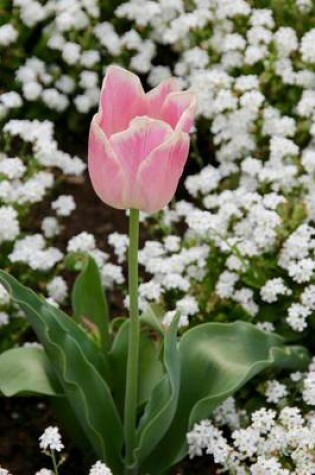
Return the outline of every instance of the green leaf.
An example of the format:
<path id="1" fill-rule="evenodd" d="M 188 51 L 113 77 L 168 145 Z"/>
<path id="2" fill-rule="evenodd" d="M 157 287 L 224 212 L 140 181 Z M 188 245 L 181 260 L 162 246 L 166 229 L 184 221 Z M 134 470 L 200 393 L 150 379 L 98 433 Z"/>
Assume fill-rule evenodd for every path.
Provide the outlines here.
<path id="1" fill-rule="evenodd" d="M 163 368 L 162 364 L 159 360 L 160 348 L 159 342 L 150 337 L 145 330 L 141 329 L 140 337 L 139 360 L 139 376 L 138 399 L 138 406 L 143 405 L 149 398 L 153 388 L 163 375 Z M 127 357 L 129 321 L 125 319 L 125 321 L 120 327 L 113 342 L 109 355 L 110 368 L 111 368 L 112 389 L 117 406 L 122 414 L 124 409 L 126 378 Z"/>
<path id="2" fill-rule="evenodd" d="M 161 308 L 156 305 L 148 305 L 146 309 L 140 318 L 142 323 L 144 323 L 153 329 L 160 335 L 164 335 L 164 331 L 161 323 L 162 319 L 162 315 L 164 315 L 164 313 Z M 161 315 L 160 319 L 159 315 Z"/>
<path id="3" fill-rule="evenodd" d="M 77 323 L 62 312 L 38 297 L 34 292 L 18 283 L 12 276 L 0 270 L 0 280 L 11 294 L 16 303 L 20 305 L 34 329 L 45 350 L 73 410 L 98 457 L 106 462 L 117 475 L 122 473 L 122 464 L 121 453 L 123 445 L 123 433 L 122 424 L 105 377 L 109 373 L 99 348 Z"/>
<path id="4" fill-rule="evenodd" d="M 187 455 L 186 432 L 191 429 L 194 423 L 210 416 L 213 410 L 229 396 L 235 392 L 250 379 L 264 369 L 272 366 L 289 367 L 293 369 L 304 369 L 308 363 L 309 359 L 306 350 L 300 347 L 285 347 L 283 339 L 279 336 L 262 331 L 252 324 L 239 322 L 229 324 L 209 323 L 197 326 L 184 334 L 179 346 L 181 373 L 181 379 L 177 409 L 175 416 L 165 436 L 143 465 L 143 471 L 155 475 L 166 473 L 169 468 Z"/>
<path id="5" fill-rule="evenodd" d="M 84 264 L 80 274 L 77 278 L 74 285 L 71 298 L 72 302 L 72 307 L 75 319 L 79 322 L 84 323 L 91 327 L 95 326 L 100 336 L 102 349 L 107 350 L 109 345 L 109 332 L 108 328 L 109 324 L 109 312 L 104 290 L 102 284 L 100 274 L 97 265 L 91 256 L 84 256 Z"/>
<path id="6" fill-rule="evenodd" d="M 53 396 L 64 395 L 49 361 L 43 349 L 30 347 L 16 348 L 6 351 L 0 355 L 0 392 L 5 396 L 9 397 L 17 395 L 40 395 Z"/>
<path id="7" fill-rule="evenodd" d="M 167 431 L 172 421 L 175 414 L 179 395 L 180 377 L 180 368 L 179 355 L 177 347 L 177 329 L 179 314 L 172 322 L 169 328 L 166 332 L 164 342 L 164 350 L 163 361 L 165 369 L 165 375 L 156 386 L 152 392 L 144 413 L 140 421 L 137 432 L 138 440 L 138 446 L 136 450 L 136 458 L 141 466 L 142 462 L 146 459 L 163 437 Z"/>

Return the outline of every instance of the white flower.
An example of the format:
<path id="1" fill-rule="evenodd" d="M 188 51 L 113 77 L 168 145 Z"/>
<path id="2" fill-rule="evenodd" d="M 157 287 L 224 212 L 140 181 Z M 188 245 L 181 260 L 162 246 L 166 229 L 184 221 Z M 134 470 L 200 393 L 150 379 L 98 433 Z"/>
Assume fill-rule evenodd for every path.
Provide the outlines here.
<path id="1" fill-rule="evenodd" d="M 64 447 L 61 440 L 61 435 L 60 435 L 58 427 L 49 426 L 39 438 L 40 444 L 39 444 L 41 449 L 46 450 L 55 450 L 59 453 Z"/>
<path id="2" fill-rule="evenodd" d="M 253 298 L 254 294 L 252 290 L 248 288 L 243 288 L 234 292 L 234 293 L 232 298 L 242 306 L 251 316 L 255 316 L 258 312 L 259 309 Z"/>
<path id="3" fill-rule="evenodd" d="M 109 289 L 113 288 L 114 284 L 123 284 L 125 280 L 124 277 L 122 269 L 120 266 L 109 263 L 107 263 L 100 269 L 101 273 L 102 281 L 105 288 Z"/>
<path id="4" fill-rule="evenodd" d="M 218 282 L 217 280 L 216 289 L 216 293 L 222 298 L 231 298 L 234 292 L 235 285 L 239 279 L 239 276 L 235 273 L 227 271 L 224 271 L 220 276 Z"/>
<path id="5" fill-rule="evenodd" d="M 162 288 L 161 284 L 152 280 L 150 281 L 145 283 L 141 283 L 139 286 L 139 297 L 145 300 L 156 302 L 160 299 L 162 292 Z"/>
<path id="6" fill-rule="evenodd" d="M 0 311 L 0 327 L 3 326 L 7 325 L 9 323 L 10 319 L 9 315 L 6 312 Z"/>
<path id="7" fill-rule="evenodd" d="M 314 28 L 309 31 L 305 33 L 301 40 L 301 44 L 300 49 L 303 61 L 315 64 L 315 54 L 314 50 L 315 34 L 315 28 Z"/>
<path id="8" fill-rule="evenodd" d="M 37 270 L 45 272 L 49 270 L 58 262 L 62 259 L 63 255 L 60 250 L 54 247 L 45 248 L 45 241 L 43 236 L 39 234 L 35 234 L 16 241 L 14 245 L 13 250 L 9 256 L 10 262 L 21 262 L 30 266 L 33 270 Z"/>
<path id="9" fill-rule="evenodd" d="M 115 233 L 111 233 L 108 237 L 108 242 L 114 249 L 114 251 L 118 259 L 118 263 L 120 263 L 125 262 L 127 249 L 129 245 L 129 238 L 127 235 L 118 233 L 119 232 L 113 232 Z"/>
<path id="10" fill-rule="evenodd" d="M 35 81 L 30 81 L 24 84 L 23 84 L 22 88 L 23 94 L 25 98 L 26 99 L 30 101 L 34 101 L 40 98 L 43 88 L 39 82 Z"/>
<path id="11" fill-rule="evenodd" d="M 65 62 L 69 64 L 70 65 L 72 65 L 78 62 L 80 57 L 81 52 L 81 48 L 79 44 L 71 42 L 68 42 L 63 45 L 62 56 Z"/>
<path id="12" fill-rule="evenodd" d="M 0 209 L 0 243 L 7 241 L 12 241 L 16 239 L 20 232 L 18 217 L 17 211 L 10 206 L 2 206 Z"/>
<path id="13" fill-rule="evenodd" d="M 256 453 L 257 449 L 257 444 L 260 435 L 258 430 L 251 427 L 244 429 L 240 429 L 233 432 L 232 436 L 234 440 L 234 444 L 238 449 L 241 452 L 247 457 L 252 457 Z"/>
<path id="14" fill-rule="evenodd" d="M 65 95 L 60 93 L 57 89 L 51 88 L 47 88 L 49 89 L 44 89 L 41 95 L 41 97 L 46 106 L 51 109 L 55 110 L 58 112 L 62 112 L 67 108 L 69 104 L 69 100 L 68 99 Z"/>
<path id="15" fill-rule="evenodd" d="M 68 243 L 67 250 L 69 252 L 88 252 L 93 251 L 96 247 L 95 239 L 93 235 L 84 231 L 84 232 L 81 233 L 71 238 Z"/>
<path id="16" fill-rule="evenodd" d="M 86 67 L 93 67 L 93 66 L 101 61 L 101 57 L 99 51 L 95 50 L 87 50 L 82 53 L 81 58 L 80 60 L 82 65 Z"/>
<path id="17" fill-rule="evenodd" d="M 309 282 L 311 279 L 313 275 L 315 268 L 315 262 L 313 259 L 309 258 L 304 258 L 306 259 L 301 259 L 300 261 L 291 263 L 288 267 L 288 272 L 290 276 L 294 281 L 298 283 L 302 283 Z"/>
<path id="18" fill-rule="evenodd" d="M 112 475 L 112 471 L 103 463 L 99 461 L 97 461 L 91 468 L 89 472 L 89 475 Z"/>
<path id="19" fill-rule="evenodd" d="M 314 372 L 313 364 L 311 364 L 309 371 L 305 378 L 303 382 L 303 391 L 302 393 L 303 399 L 308 405 L 315 406 L 315 370 Z M 314 364 L 314 359 L 313 362 Z"/>
<path id="20" fill-rule="evenodd" d="M 199 306 L 197 301 L 193 296 L 187 295 L 186 296 L 176 302 L 176 309 L 181 313 L 188 316 L 195 315 L 199 310 Z"/>
<path id="21" fill-rule="evenodd" d="M 11 475 L 11 474 L 8 470 L 3 468 L 0 466 L 0 475 Z"/>
<path id="22" fill-rule="evenodd" d="M 294 29 L 289 27 L 280 27 L 274 35 L 274 39 L 276 44 L 277 50 L 279 55 L 284 56 L 289 56 L 293 52 L 297 50 L 298 46 L 298 39 L 296 33 Z"/>
<path id="23" fill-rule="evenodd" d="M 54 475 L 52 471 L 48 469 L 44 468 L 42 468 L 42 469 L 35 473 L 35 475 Z"/>
<path id="24" fill-rule="evenodd" d="M 166 312 L 163 318 L 162 323 L 165 327 L 169 327 L 171 324 L 177 312 L 176 310 L 174 310 Z M 182 328 L 188 326 L 189 324 L 189 320 L 187 315 L 180 315 L 180 317 L 178 323 L 178 328 Z"/>
<path id="25" fill-rule="evenodd" d="M 16 41 L 16 40 L 18 36 L 18 32 L 14 27 L 14 26 L 8 23 L 9 24 L 5 24 L 0 27 L 0 46 L 8 46 Z"/>
<path id="26" fill-rule="evenodd" d="M 260 434 L 264 434 L 268 433 L 275 424 L 275 422 L 276 412 L 273 410 L 264 408 L 260 408 L 262 409 L 255 411 L 252 415 L 252 427 L 257 430 Z"/>
<path id="27" fill-rule="evenodd" d="M 295 0 L 297 8 L 303 13 L 307 13 L 312 9 L 313 3 L 312 5 L 312 0 Z"/>
<path id="28" fill-rule="evenodd" d="M 46 238 L 51 238 L 58 235 L 60 233 L 60 229 L 58 221 L 55 217 L 46 217 L 42 220 L 41 227 L 43 233 Z"/>
<path id="29" fill-rule="evenodd" d="M 76 205 L 74 199 L 71 195 L 60 195 L 57 200 L 56 200 L 51 204 L 51 208 L 55 210 L 57 215 L 62 217 L 69 216 L 76 207 Z"/>
<path id="30" fill-rule="evenodd" d="M 288 392 L 286 386 L 276 380 L 271 380 L 267 382 L 267 385 L 265 393 L 267 401 L 268 402 L 277 404 L 280 400 L 286 396 L 287 396 Z"/>
<path id="31" fill-rule="evenodd" d="M 10 303 L 11 298 L 10 295 L 6 289 L 1 283 L 0 286 L 0 305 L 3 306 L 4 306 Z"/>
<path id="32" fill-rule="evenodd" d="M 274 278 L 269 280 L 268 280 L 261 289 L 260 293 L 262 300 L 268 303 L 273 303 L 277 301 L 278 300 L 278 296 L 282 295 L 287 296 L 292 294 L 292 291 L 287 287 L 286 286 L 282 278 Z"/>
<path id="33" fill-rule="evenodd" d="M 10 91 L 12 92 L 8 92 L 0 94 L 0 103 L 2 103 L 3 104 L 5 108 L 10 109 L 17 108 L 22 106 L 23 102 L 20 95 L 16 92 L 14 91 Z"/>
<path id="34" fill-rule="evenodd" d="M 292 304 L 291 304 L 288 310 L 288 316 L 286 319 L 287 323 L 296 331 L 298 332 L 302 332 L 307 326 L 307 322 L 306 321 L 307 317 L 311 314 L 311 310 L 307 307 L 299 303 L 294 303 Z"/>
<path id="35" fill-rule="evenodd" d="M 301 303 L 306 307 L 313 311 L 315 310 L 315 285 L 311 285 L 307 287 L 306 287 L 302 293 L 300 299 L 301 297 Z"/>
<path id="36" fill-rule="evenodd" d="M 64 301 L 67 295 L 68 291 L 67 285 L 64 279 L 60 276 L 55 276 L 47 285 L 47 289 L 49 297 L 53 298 L 56 302 L 61 303 Z"/>

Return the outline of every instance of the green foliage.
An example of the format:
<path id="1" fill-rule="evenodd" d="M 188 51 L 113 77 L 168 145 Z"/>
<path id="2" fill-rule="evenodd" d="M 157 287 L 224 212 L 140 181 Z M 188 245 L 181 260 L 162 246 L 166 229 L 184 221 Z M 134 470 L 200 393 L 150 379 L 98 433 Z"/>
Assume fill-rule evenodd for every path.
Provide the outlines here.
<path id="1" fill-rule="evenodd" d="M 72 302 L 73 316 L 78 322 L 83 323 L 89 328 L 96 329 L 96 332 L 100 339 L 102 348 L 107 350 L 109 343 L 109 332 L 108 328 L 109 322 L 109 316 L 108 307 L 97 265 L 93 259 L 89 256 L 84 256 L 83 266 L 80 274 L 76 281 L 72 291 Z"/>
<path id="2" fill-rule="evenodd" d="M 166 434 L 144 463 L 144 469 L 155 475 L 164 473 L 175 463 L 184 458 L 187 453 L 187 448 L 185 438 L 187 431 L 192 428 L 194 423 L 208 417 L 217 406 L 254 376 L 263 370 L 272 366 L 278 367 L 305 368 L 309 360 L 306 351 L 299 347 L 285 348 L 283 338 L 261 331 L 252 325 L 243 321 L 231 324 L 222 324 L 210 323 L 198 326 L 186 332 L 179 343 L 178 354 L 180 366 L 180 378 L 179 397 L 175 415 Z"/>
<path id="3" fill-rule="evenodd" d="M 107 383 L 108 369 L 106 359 L 92 339 L 71 319 L 59 310 L 48 304 L 33 292 L 20 284 L 12 277 L 1 271 L 0 279 L 10 292 L 14 300 L 18 303 L 25 313 L 43 346 L 68 400 L 82 427 L 97 455 L 102 459 L 106 460 L 116 473 L 120 472 L 122 465 L 121 454 L 123 441 L 122 426 L 120 418 Z"/>
<path id="4" fill-rule="evenodd" d="M 30 347 L 23 347 L 19 348 L 14 348 L 5 352 L 0 355 L 0 393 L 7 397 L 19 395 L 36 395 L 54 396 L 63 395 L 63 392 L 53 371 L 52 366 L 46 354 L 43 349 Z"/>
<path id="5" fill-rule="evenodd" d="M 269 334 L 248 323 L 240 322 L 232 324 L 208 323 L 188 330 L 179 341 L 176 333 L 178 316 L 167 331 L 159 325 L 159 318 L 152 307 L 143 320 L 140 343 L 140 363 L 137 442 L 135 453 L 135 465 L 127 468 L 132 473 L 158 475 L 169 472 L 170 468 L 187 454 L 185 435 L 194 423 L 208 416 L 225 399 L 241 387 L 251 378 L 263 370 L 270 367 L 304 369 L 309 360 L 306 351 L 299 347 L 286 347 L 283 339 L 273 334 Z M 108 464 L 115 475 L 121 474 L 124 466 L 123 456 L 124 442 L 122 423 L 129 321 L 125 321 L 119 328 L 109 351 L 102 351 L 93 338 L 77 322 L 49 304 L 4 272 L 0 272 L 0 280 L 23 310 L 44 347 L 47 359 L 42 350 L 31 351 L 26 348 L 8 351 L 1 356 L 2 392 L 7 395 L 25 393 L 57 395 L 63 394 L 67 399 L 60 398 L 61 407 L 68 404 L 76 417 L 86 438 L 99 458 Z M 88 311 L 88 298 L 83 297 L 91 287 L 91 281 L 98 282 L 97 269 L 87 260 L 76 285 L 75 299 L 78 313 Z M 26 359 L 17 357 L 22 352 L 27 354 L 30 362 L 26 369 Z M 151 330 L 156 326 L 157 332 Z"/>

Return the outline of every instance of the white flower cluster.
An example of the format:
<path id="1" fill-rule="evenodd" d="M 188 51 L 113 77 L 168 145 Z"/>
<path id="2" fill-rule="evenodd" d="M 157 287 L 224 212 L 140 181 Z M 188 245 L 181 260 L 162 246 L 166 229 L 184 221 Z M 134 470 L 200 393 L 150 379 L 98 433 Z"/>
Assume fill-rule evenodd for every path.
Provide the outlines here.
<path id="1" fill-rule="evenodd" d="M 84 231 L 79 234 L 71 238 L 68 243 L 67 251 L 70 253 L 87 253 L 93 257 L 97 264 L 99 268 L 102 280 L 104 287 L 108 289 L 112 288 L 114 284 L 120 284 L 124 283 L 124 278 L 123 271 L 121 267 L 112 263 L 108 262 L 109 255 L 97 248 L 94 236 Z"/>
<path id="2" fill-rule="evenodd" d="M 303 373 L 297 372 L 291 374 L 286 386 L 276 380 L 267 381 L 265 394 L 268 402 L 273 405 L 272 409 L 263 406 L 253 412 L 250 416 L 244 409 L 239 410 L 235 399 L 230 397 L 219 406 L 213 413 L 213 420 L 204 420 L 194 426 L 187 436 L 190 458 L 200 456 L 206 453 L 212 455 L 222 473 L 232 473 L 238 475 L 310 475 L 315 473 L 315 438 L 314 434 L 315 418 L 313 407 L 315 403 L 315 362 L 313 358 L 307 372 Z M 301 393 L 305 404 L 302 409 L 287 402 L 295 394 Z"/>
<path id="3" fill-rule="evenodd" d="M 190 457 L 200 456 L 204 453 L 210 454 L 214 457 L 214 461 L 222 467 L 224 473 L 234 473 L 238 475 L 303 475 L 309 475 L 315 472 L 314 454 L 315 450 L 314 426 L 315 422 L 314 413 L 308 413 L 307 417 L 303 417 L 299 408 L 287 406 L 279 411 L 263 408 L 252 413 L 251 424 L 246 427 L 235 430 L 231 433 L 231 440 L 227 440 L 220 429 L 214 426 L 212 422 L 206 420 L 194 426 L 193 430 L 187 434 L 187 439 Z"/>
<path id="4" fill-rule="evenodd" d="M 55 184 L 55 178 L 54 169 L 59 169 L 64 175 L 73 176 L 80 176 L 85 168 L 85 164 L 77 157 L 72 157 L 59 149 L 54 137 L 53 123 L 46 121 L 9 120 L 2 129 L 2 136 L 9 142 L 14 139 L 20 139 L 22 151 L 17 148 L 17 152 L 21 157 L 12 157 L 4 154 L 0 154 L 0 244 L 9 242 L 13 244 L 8 256 L 11 263 L 24 263 L 35 271 L 48 272 L 63 258 L 63 253 L 55 247 L 49 245 L 46 240 L 51 238 L 58 234 L 60 230 L 58 218 L 68 216 L 76 207 L 72 196 L 61 196 L 52 203 L 52 210 L 56 212 L 56 216 L 45 216 L 42 223 L 42 228 L 44 235 L 38 233 L 22 235 L 24 219 L 31 211 L 31 205 L 41 202 Z M 61 295 L 58 295 L 57 301 L 61 301 Z"/>
<path id="5" fill-rule="evenodd" d="M 146 272 L 153 274 L 154 285 L 144 287 L 141 305 L 150 300 L 150 291 L 154 287 L 153 298 L 169 300 L 170 292 L 175 288 L 184 297 L 187 293 L 199 303 L 203 298 L 208 299 L 211 310 L 218 296 L 221 302 L 235 303 L 262 328 L 273 331 L 275 318 L 279 318 L 294 331 L 300 333 L 307 329 L 310 318 L 315 309 L 312 294 L 315 265 L 314 251 L 315 185 L 315 98 L 314 87 L 315 79 L 312 41 L 315 30 L 311 28 L 306 33 L 278 23 L 277 12 L 267 8 L 254 8 L 251 1 L 232 0 L 201 2 L 195 1 L 189 7 L 182 1 L 167 3 L 161 0 L 149 3 L 145 12 L 140 0 L 130 0 L 119 6 L 115 14 L 134 22 L 135 28 L 147 28 L 147 40 L 167 46 L 176 53 L 177 60 L 173 67 L 174 72 L 181 84 L 192 89 L 197 95 L 199 116 L 208 120 L 217 166 L 206 164 L 201 172 L 186 179 L 186 188 L 195 203 L 181 202 L 163 211 L 162 222 L 170 227 L 185 219 L 188 228 L 180 249 L 165 251 L 159 242 L 154 243 L 155 257 L 145 254 L 143 261 Z M 209 261 L 214 262 L 219 254 L 221 262 L 215 286 L 208 296 L 199 293 L 202 286 L 195 284 L 211 272 Z M 188 268 L 178 263 L 180 256 L 197 247 L 206 249 L 203 262 L 189 263 Z M 150 70 L 149 81 L 152 85 L 170 73 L 155 58 Z M 312 8 L 309 3 L 296 2 L 296 6 L 286 6 L 293 14 L 307 22 L 306 14 Z M 281 313 L 273 317 L 273 310 L 277 305 L 281 306 Z M 265 321 L 268 305 L 271 321 Z M 285 95 L 278 100 L 278 91 Z M 167 316 L 168 322 L 174 313 Z"/>
<path id="6" fill-rule="evenodd" d="M 99 461 L 97 461 L 91 468 L 89 472 L 89 475 L 112 475 L 112 471 L 103 463 Z"/>
<path id="7" fill-rule="evenodd" d="M 41 449 L 45 451 L 48 450 L 60 452 L 64 447 L 64 446 L 61 440 L 61 436 L 58 427 L 48 426 L 45 430 L 43 434 L 39 437 L 40 444 L 39 444 Z"/>

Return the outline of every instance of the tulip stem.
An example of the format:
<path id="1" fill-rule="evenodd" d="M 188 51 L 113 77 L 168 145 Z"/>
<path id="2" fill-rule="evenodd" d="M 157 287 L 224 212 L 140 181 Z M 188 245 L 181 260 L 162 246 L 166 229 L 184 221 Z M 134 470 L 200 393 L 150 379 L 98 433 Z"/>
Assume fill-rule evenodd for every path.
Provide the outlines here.
<path id="1" fill-rule="evenodd" d="M 133 453 L 136 446 L 136 423 L 137 413 L 139 366 L 139 348 L 140 330 L 138 304 L 138 254 L 139 232 L 139 211 L 131 208 L 129 219 L 129 239 L 128 262 L 129 305 L 130 311 L 129 336 L 127 366 L 126 385 L 124 422 L 125 426 L 126 460 L 126 466 L 134 466 L 134 457 Z"/>

